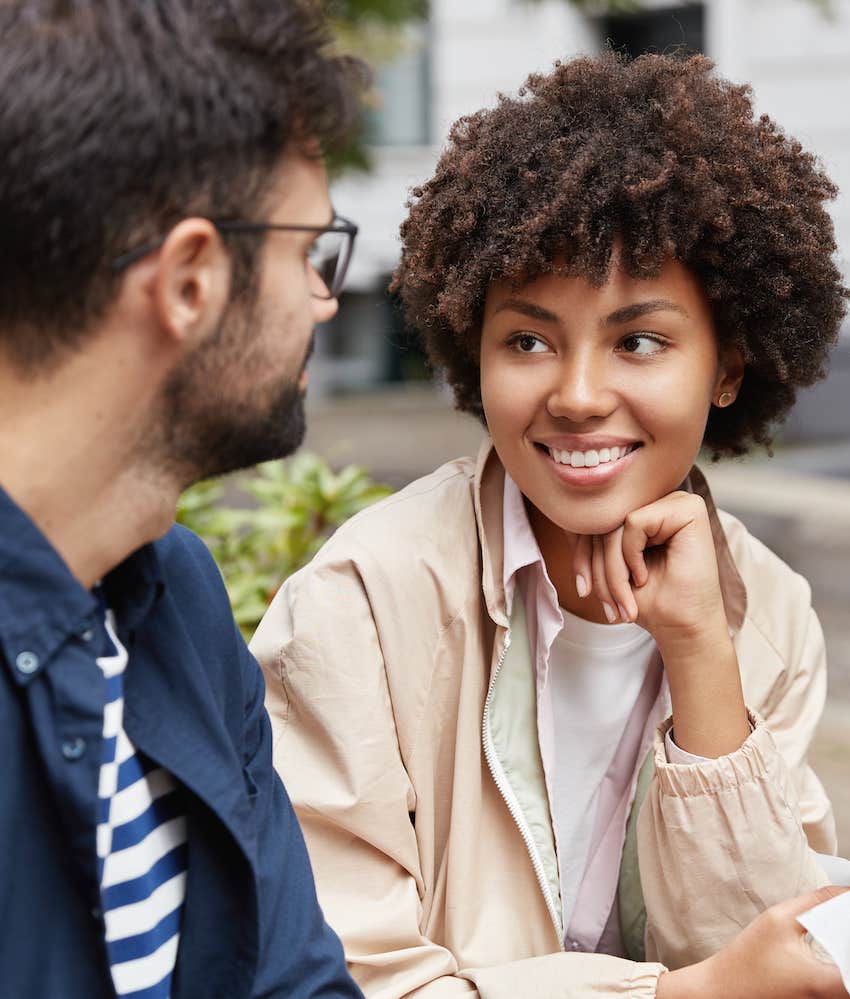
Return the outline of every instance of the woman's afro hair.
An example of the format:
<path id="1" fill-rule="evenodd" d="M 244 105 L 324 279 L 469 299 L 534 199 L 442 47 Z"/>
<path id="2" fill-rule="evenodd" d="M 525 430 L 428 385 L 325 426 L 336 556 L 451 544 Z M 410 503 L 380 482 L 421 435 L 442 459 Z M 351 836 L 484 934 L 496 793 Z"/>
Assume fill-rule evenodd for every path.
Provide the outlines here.
<path id="1" fill-rule="evenodd" d="M 496 106 L 464 117 L 454 124 L 433 178 L 412 192 L 409 215 L 401 228 L 403 252 L 391 287 L 400 293 L 408 324 L 421 334 L 432 365 L 444 369 L 459 408 L 483 418 L 478 357 L 484 300 L 489 283 L 500 278 L 519 284 L 553 270 L 604 284 L 617 243 L 620 263 L 632 276 L 654 276 L 668 258 L 679 260 L 699 278 L 711 304 L 720 346 L 739 346 L 747 364 L 737 403 L 726 409 L 712 408 L 704 440 L 715 456 L 743 454 L 753 443 L 769 446 L 772 426 L 788 414 L 798 389 L 823 376 L 830 347 L 837 338 L 848 293 L 834 259 L 833 224 L 823 204 L 838 192 L 815 159 L 765 115 L 754 119 L 750 89 L 716 77 L 709 58 L 646 55 L 631 61 L 613 52 L 556 64 L 552 73 L 531 75 L 517 97 L 500 96 Z"/>

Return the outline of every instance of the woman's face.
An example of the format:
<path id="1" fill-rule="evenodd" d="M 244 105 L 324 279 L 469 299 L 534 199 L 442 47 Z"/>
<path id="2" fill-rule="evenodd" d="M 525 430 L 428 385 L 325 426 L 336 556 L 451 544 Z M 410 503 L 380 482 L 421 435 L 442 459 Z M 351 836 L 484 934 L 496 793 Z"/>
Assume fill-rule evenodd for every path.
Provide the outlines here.
<path id="1" fill-rule="evenodd" d="M 698 280 L 680 263 L 670 260 L 655 278 L 636 279 L 614 266 L 605 285 L 596 288 L 582 278 L 545 275 L 515 290 L 506 282 L 493 282 L 486 295 L 480 353 L 482 400 L 489 430 L 505 468 L 537 511 L 564 530 L 579 534 L 605 534 L 622 524 L 627 514 L 676 489 L 686 476 L 700 448 L 710 405 L 720 391 L 737 391 L 744 365 L 737 350 L 720 359 L 710 308 Z"/>

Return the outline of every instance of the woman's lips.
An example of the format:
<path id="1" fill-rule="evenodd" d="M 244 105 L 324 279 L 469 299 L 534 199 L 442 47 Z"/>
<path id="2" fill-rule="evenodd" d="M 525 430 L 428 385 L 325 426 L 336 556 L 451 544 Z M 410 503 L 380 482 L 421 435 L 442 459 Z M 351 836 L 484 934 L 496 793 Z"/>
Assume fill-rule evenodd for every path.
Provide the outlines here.
<path id="1" fill-rule="evenodd" d="M 580 453 L 584 456 L 586 462 L 584 466 L 571 464 L 573 452 L 565 452 L 547 448 L 541 445 L 537 447 L 542 458 L 561 480 L 572 485 L 591 486 L 606 484 L 622 473 L 634 461 L 642 446 L 639 442 L 614 448 L 600 449 L 589 449 Z M 556 460 L 551 451 L 556 453 L 561 460 Z M 603 452 L 608 451 L 607 458 Z"/>

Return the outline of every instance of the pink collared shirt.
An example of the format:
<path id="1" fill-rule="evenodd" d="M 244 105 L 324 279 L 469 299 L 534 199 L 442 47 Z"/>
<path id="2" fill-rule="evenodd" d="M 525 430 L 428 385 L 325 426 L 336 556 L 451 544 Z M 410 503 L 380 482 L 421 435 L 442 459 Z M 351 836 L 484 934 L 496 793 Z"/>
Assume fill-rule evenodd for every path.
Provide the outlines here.
<path id="1" fill-rule="evenodd" d="M 653 731 L 669 712 L 669 695 L 657 651 L 653 656 L 619 742 L 598 789 L 584 870 L 574 899 L 564 900 L 566 930 L 564 944 L 568 950 L 607 953 L 625 957 L 620 931 L 616 900 L 620 861 L 639 768 L 651 744 Z M 556 760 L 550 661 L 553 643 L 565 624 L 555 591 L 527 516 L 523 495 L 507 473 L 504 488 L 504 589 L 509 612 L 518 586 L 524 601 L 536 671 L 538 735 L 551 815 L 557 814 L 554 795 Z M 668 740 L 668 758 L 675 762 L 691 762 L 677 757 L 680 751 Z M 560 856 L 556 822 L 555 837 Z"/>

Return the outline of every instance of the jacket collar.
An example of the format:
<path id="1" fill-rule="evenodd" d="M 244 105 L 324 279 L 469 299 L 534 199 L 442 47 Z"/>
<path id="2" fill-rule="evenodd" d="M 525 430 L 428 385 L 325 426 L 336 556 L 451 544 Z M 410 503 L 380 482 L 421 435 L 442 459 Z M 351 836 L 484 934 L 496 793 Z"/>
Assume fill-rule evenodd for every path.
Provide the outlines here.
<path id="1" fill-rule="evenodd" d="M 99 611 L 96 599 L 73 575 L 58 553 L 28 515 L 0 488 L 0 624 L 0 657 L 5 659 L 16 683 L 23 686 L 31 682 L 69 637 L 91 628 Z M 124 627 L 131 628 L 146 615 L 161 594 L 163 586 L 160 568 L 153 545 L 146 545 L 131 555 L 104 578 L 103 585 L 107 600 Z M 40 666 L 36 672 L 23 673 L 12 667 L 22 652 L 35 656 Z"/>
<path id="2" fill-rule="evenodd" d="M 485 436 L 476 459 L 474 482 L 474 503 L 482 555 L 482 586 L 488 613 L 496 624 L 508 628 L 508 621 L 503 580 L 504 558 L 503 522 L 504 470 L 490 438 Z M 733 632 L 739 631 L 744 621 L 747 605 L 746 588 L 735 564 L 712 497 L 706 479 L 695 465 L 689 473 L 690 487 L 706 502 L 718 565 L 721 591 L 728 623 Z"/>

